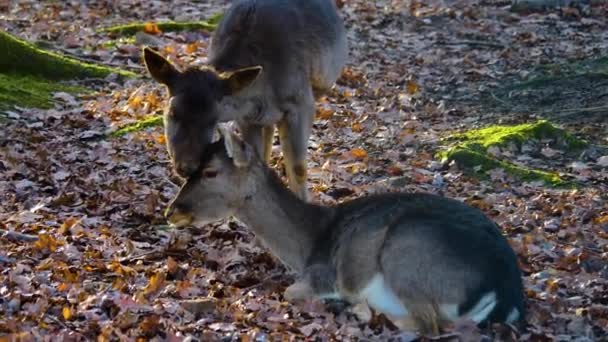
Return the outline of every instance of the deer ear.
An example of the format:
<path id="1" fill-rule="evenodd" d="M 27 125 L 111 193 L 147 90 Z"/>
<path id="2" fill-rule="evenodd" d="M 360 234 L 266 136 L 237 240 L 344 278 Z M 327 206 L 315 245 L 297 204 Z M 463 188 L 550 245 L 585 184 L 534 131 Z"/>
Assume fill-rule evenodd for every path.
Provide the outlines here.
<path id="1" fill-rule="evenodd" d="M 223 126 L 219 126 L 218 129 L 220 133 L 224 140 L 226 151 L 228 155 L 232 160 L 235 166 L 241 168 L 246 167 L 250 164 L 253 154 L 253 150 L 251 146 L 240 138 L 236 133 Z"/>
<path id="2" fill-rule="evenodd" d="M 254 66 L 240 69 L 233 71 L 221 73 L 219 76 L 220 78 L 226 86 L 227 91 L 227 95 L 232 95 L 237 93 L 241 91 L 249 86 L 256 80 L 263 70 L 262 66 Z"/>
<path id="3" fill-rule="evenodd" d="M 170 62 L 162 56 L 159 53 L 148 47 L 143 48 L 143 58 L 147 69 L 151 76 L 157 81 L 170 87 L 174 81 L 181 72 Z"/>

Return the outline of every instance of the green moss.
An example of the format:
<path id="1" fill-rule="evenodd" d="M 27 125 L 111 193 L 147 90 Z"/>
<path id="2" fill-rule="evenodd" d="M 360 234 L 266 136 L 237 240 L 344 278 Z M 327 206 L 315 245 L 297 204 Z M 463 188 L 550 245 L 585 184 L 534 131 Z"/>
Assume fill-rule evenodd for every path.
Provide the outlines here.
<path id="1" fill-rule="evenodd" d="M 492 146 L 503 147 L 513 143 L 519 147 L 526 141 L 533 139 L 537 140 L 550 139 L 554 140 L 562 147 L 568 149 L 577 149 L 587 146 L 586 142 L 574 137 L 563 130 L 554 126 L 546 120 L 540 120 L 536 122 L 511 126 L 499 126 L 497 125 L 453 135 L 447 139 L 459 141 L 469 149 L 483 151 Z"/>
<path id="2" fill-rule="evenodd" d="M 101 44 L 101 47 L 107 49 L 115 48 L 122 45 L 130 44 L 134 44 L 137 42 L 136 41 L 134 37 L 119 37 L 121 38 L 110 40 L 109 40 Z"/>
<path id="3" fill-rule="evenodd" d="M 137 122 L 130 124 L 126 125 L 115 131 L 109 135 L 113 137 L 118 137 L 130 133 L 140 131 L 149 127 L 163 126 L 163 117 L 158 115 L 154 115 L 145 118 Z"/>
<path id="4" fill-rule="evenodd" d="M 495 159 L 487 154 L 459 147 L 455 147 L 445 151 L 441 152 L 437 155 L 440 159 L 454 161 L 461 167 L 463 167 L 471 171 L 475 170 L 476 174 L 484 174 L 488 171 L 499 168 L 504 169 L 506 173 L 514 176 L 523 181 L 542 181 L 549 186 L 560 187 L 569 187 L 572 185 L 570 182 L 562 180 L 558 174 L 550 172 L 525 168 L 506 161 Z"/>
<path id="5" fill-rule="evenodd" d="M 470 171 L 474 171 L 478 174 L 483 174 L 487 171 L 498 168 L 502 168 L 508 173 L 524 181 L 542 181 L 549 186 L 564 187 L 573 186 L 570 182 L 564 180 L 556 173 L 526 168 L 504 160 L 500 160 L 491 155 L 486 151 L 492 146 L 503 147 L 515 144 L 519 149 L 526 141 L 535 140 L 551 139 L 563 148 L 569 151 L 576 150 L 585 147 L 587 143 L 574 137 L 563 130 L 552 125 L 544 119 L 535 123 L 517 125 L 513 126 L 492 126 L 450 136 L 445 141 L 456 141 L 455 145 L 448 149 L 437 153 L 436 157 L 444 162 L 454 161 L 460 166 Z"/>
<path id="6" fill-rule="evenodd" d="M 208 20 L 204 21 L 181 22 L 169 21 L 155 23 L 161 31 L 166 32 L 201 30 L 214 31 L 221 18 L 221 14 L 215 15 Z M 105 32 L 118 35 L 131 35 L 144 30 L 146 23 L 131 23 L 133 24 L 119 25 L 101 29 L 100 32 Z"/>
<path id="7" fill-rule="evenodd" d="M 14 105 L 18 105 L 23 107 L 46 108 L 52 107 L 53 101 L 52 93 L 56 92 L 65 92 L 74 94 L 88 91 L 84 88 L 60 84 L 56 82 L 50 82 L 46 80 L 30 76 L 25 76 L 9 74 L 0 74 L 0 109 L 7 109 Z"/>
<path id="8" fill-rule="evenodd" d="M 135 74 L 127 71 L 91 64 L 85 63 L 51 52 L 46 51 L 38 48 L 32 44 L 14 37 L 0 30 L 0 51 L 4 51 L 0 56 L 0 72 L 10 74 L 26 74 L 34 76 L 53 80 L 83 78 L 88 77 L 104 77 L 112 73 L 116 73 L 128 77 L 135 76 Z"/>

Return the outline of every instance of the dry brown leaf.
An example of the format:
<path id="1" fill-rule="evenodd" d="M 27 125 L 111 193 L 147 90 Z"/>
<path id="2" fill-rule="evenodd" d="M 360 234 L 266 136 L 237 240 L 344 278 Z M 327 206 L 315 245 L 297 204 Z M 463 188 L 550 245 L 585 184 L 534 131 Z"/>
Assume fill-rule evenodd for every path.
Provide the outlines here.
<path id="1" fill-rule="evenodd" d="M 418 93 L 420 89 L 419 85 L 415 82 L 411 80 L 408 80 L 406 86 L 406 90 L 409 95 L 414 95 Z"/>
<path id="2" fill-rule="evenodd" d="M 143 293 L 146 296 L 154 294 L 158 292 L 162 289 L 165 284 L 166 274 L 164 271 L 158 271 L 150 277 L 148 285 L 144 288 Z"/>

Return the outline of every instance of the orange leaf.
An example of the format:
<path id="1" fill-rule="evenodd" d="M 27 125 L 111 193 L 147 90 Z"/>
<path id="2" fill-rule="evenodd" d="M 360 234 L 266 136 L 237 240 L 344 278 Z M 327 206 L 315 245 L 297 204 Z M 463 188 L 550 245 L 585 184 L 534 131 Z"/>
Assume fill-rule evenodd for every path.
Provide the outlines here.
<path id="1" fill-rule="evenodd" d="M 149 34 L 153 34 L 154 35 L 162 33 L 162 32 L 160 29 L 157 24 L 148 22 L 144 24 L 144 32 Z"/>
<path id="2" fill-rule="evenodd" d="M 62 283 L 58 285 L 57 290 L 61 292 L 64 292 L 69 290 L 70 286 L 70 285 L 66 283 Z"/>
<path id="3" fill-rule="evenodd" d="M 189 54 L 193 54 L 198 51 L 199 45 L 196 41 L 192 43 L 187 45 L 185 49 L 185 52 Z"/>
<path id="4" fill-rule="evenodd" d="M 355 148 L 351 150 L 351 153 L 355 158 L 362 159 L 366 158 L 368 154 L 367 153 L 366 151 L 360 148 Z"/>
<path id="5" fill-rule="evenodd" d="M 127 284 L 123 278 L 116 278 L 113 283 L 112 286 L 115 290 L 121 291 L 121 292 L 126 289 L 127 285 Z"/>
<path id="6" fill-rule="evenodd" d="M 419 92 L 419 85 L 413 81 L 410 80 L 407 82 L 406 89 L 408 93 L 408 94 L 413 95 Z"/>
<path id="7" fill-rule="evenodd" d="M 113 260 L 109 265 L 108 263 L 107 268 L 112 271 L 122 276 L 132 276 L 137 274 L 136 270 L 130 267 L 121 265 L 119 261 L 118 260 Z"/>
<path id="8" fill-rule="evenodd" d="M 608 223 L 608 214 L 606 215 L 605 215 L 595 218 L 594 221 L 597 224 L 603 224 Z"/>
<path id="9" fill-rule="evenodd" d="M 134 108 L 139 107 L 142 103 L 144 99 L 141 96 L 137 95 L 129 98 L 128 101 L 129 107 Z"/>
<path id="10" fill-rule="evenodd" d="M 330 108 L 328 108 L 320 107 L 319 109 L 318 107 L 316 114 L 317 118 L 324 120 L 328 120 L 333 116 L 334 112 L 334 110 Z"/>
<path id="11" fill-rule="evenodd" d="M 165 282 L 166 276 L 165 272 L 160 272 L 156 273 L 150 277 L 149 284 L 145 287 L 143 291 L 144 295 L 147 295 L 155 293 L 159 291 L 163 286 Z"/>
<path id="12" fill-rule="evenodd" d="M 159 144 L 164 145 L 165 145 L 166 141 L 166 136 L 163 134 L 159 134 L 158 136 L 157 134 L 156 140 Z"/>
<path id="13" fill-rule="evenodd" d="M 33 247 L 39 250 L 43 250 L 48 249 L 51 253 L 55 251 L 58 245 L 60 245 L 55 238 L 51 235 L 44 233 L 40 233 L 38 237 L 38 239 L 35 243 Z"/>
<path id="14" fill-rule="evenodd" d="M 64 306 L 62 310 L 62 315 L 65 321 L 70 320 L 71 320 L 73 316 L 72 310 L 68 307 L 66 306 Z"/>
<path id="15" fill-rule="evenodd" d="M 60 225 L 59 232 L 62 236 L 63 235 L 67 234 L 72 227 L 77 223 L 79 222 L 79 219 L 78 219 L 74 217 L 69 217 L 69 218 L 65 220 L 61 226 Z"/>
<path id="16" fill-rule="evenodd" d="M 158 96 L 154 93 L 151 93 L 147 94 L 145 99 L 149 104 L 152 107 L 158 107 L 160 103 L 160 100 Z"/>
<path id="17" fill-rule="evenodd" d="M 66 266 L 64 266 L 58 269 L 61 271 L 62 281 L 70 283 L 74 283 L 78 282 L 78 278 L 79 278 L 76 268 L 73 268 L 75 272 L 73 272 Z"/>

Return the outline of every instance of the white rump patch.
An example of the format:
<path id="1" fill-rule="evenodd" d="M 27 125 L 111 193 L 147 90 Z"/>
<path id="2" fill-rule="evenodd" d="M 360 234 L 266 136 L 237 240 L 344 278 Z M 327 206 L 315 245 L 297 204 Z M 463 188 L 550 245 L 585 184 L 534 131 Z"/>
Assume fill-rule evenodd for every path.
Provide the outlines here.
<path id="1" fill-rule="evenodd" d="M 495 307 L 497 304 L 496 297 L 496 293 L 492 291 L 482 296 L 475 306 L 466 313 L 463 317 L 467 317 L 477 323 L 479 323 L 485 320 Z"/>
<path id="2" fill-rule="evenodd" d="M 382 274 L 378 274 L 374 275 L 366 287 L 361 290 L 359 294 L 361 300 L 367 301 L 368 305 L 375 309 L 392 317 L 403 317 L 409 315 L 408 311 L 401 301 L 391 288 L 386 283 Z"/>
<path id="3" fill-rule="evenodd" d="M 506 322 L 507 323 L 511 324 L 515 322 L 519 319 L 520 315 L 519 311 L 517 308 L 513 308 L 507 317 Z"/>

